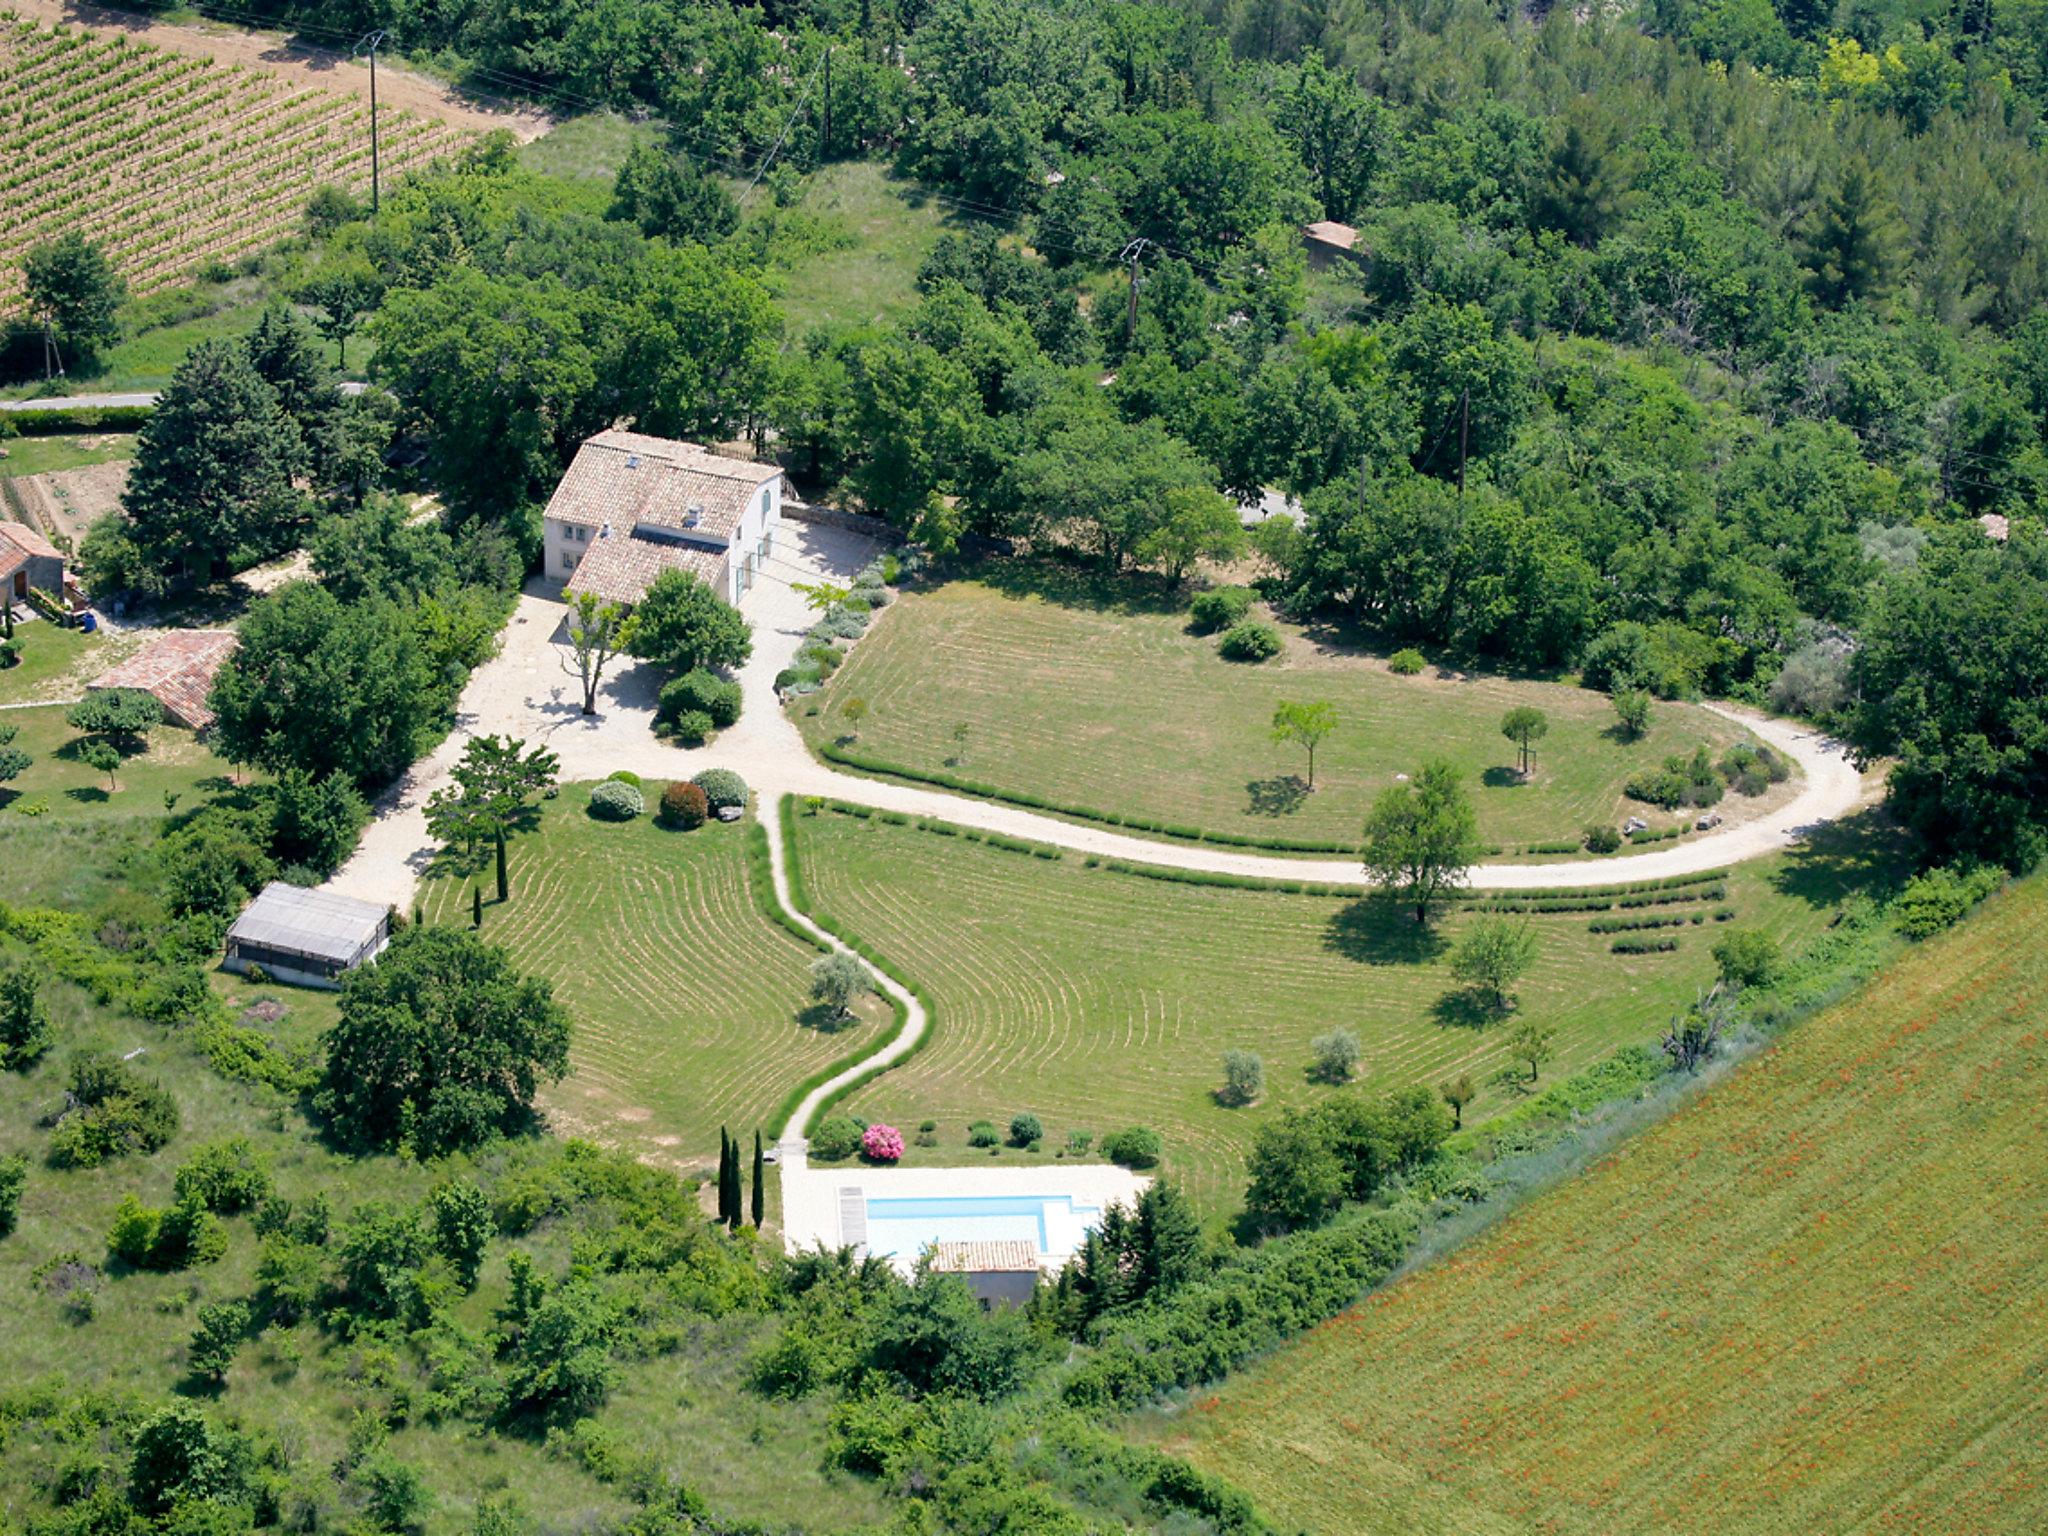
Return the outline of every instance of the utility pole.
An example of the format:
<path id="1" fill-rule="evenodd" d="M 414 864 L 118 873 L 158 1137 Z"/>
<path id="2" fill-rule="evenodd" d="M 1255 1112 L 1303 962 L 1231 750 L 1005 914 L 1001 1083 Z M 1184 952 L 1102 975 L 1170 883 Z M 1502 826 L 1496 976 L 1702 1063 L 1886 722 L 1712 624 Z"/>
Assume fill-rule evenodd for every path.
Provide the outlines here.
<path id="1" fill-rule="evenodd" d="M 45 371 L 46 383 L 54 376 L 63 377 L 65 373 L 61 358 L 61 353 L 54 338 L 54 333 L 51 321 L 46 315 L 43 322 L 43 334 L 45 357 Z"/>
<path id="2" fill-rule="evenodd" d="M 1469 437 L 1469 386 L 1461 393 L 1460 448 L 1458 479 L 1459 494 L 1462 501 L 1465 493 L 1466 477 L 1466 466 Z"/>
<path id="3" fill-rule="evenodd" d="M 381 196 L 380 177 L 379 132 L 376 75 L 377 50 L 388 40 L 388 33 L 381 28 L 363 37 L 356 51 L 359 56 L 367 53 L 370 75 L 372 159 L 372 189 L 373 219 L 380 211 Z"/>
<path id="4" fill-rule="evenodd" d="M 1130 241 L 1120 254 L 1118 260 L 1129 265 L 1129 289 L 1127 309 L 1126 344 L 1127 349 L 1134 339 L 1138 300 L 1138 272 L 1143 253 L 1153 243 L 1144 237 L 1137 237 Z"/>
<path id="5" fill-rule="evenodd" d="M 829 158 L 831 149 L 832 125 L 831 113 L 832 101 L 830 71 L 832 49 L 828 44 L 824 53 L 822 122 L 820 140 L 819 158 L 823 160 Z"/>

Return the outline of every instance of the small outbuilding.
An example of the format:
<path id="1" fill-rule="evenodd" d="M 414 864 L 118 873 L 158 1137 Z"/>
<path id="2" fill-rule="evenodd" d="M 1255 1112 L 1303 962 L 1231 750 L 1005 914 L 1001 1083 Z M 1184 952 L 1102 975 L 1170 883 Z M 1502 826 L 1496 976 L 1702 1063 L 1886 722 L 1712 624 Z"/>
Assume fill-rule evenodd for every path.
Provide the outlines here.
<path id="1" fill-rule="evenodd" d="M 1036 1245 L 1027 1239 L 1010 1240 L 938 1242 L 932 1246 L 929 1263 L 930 1273 L 961 1274 L 984 1310 L 1023 1305 L 1030 1300 L 1042 1270 Z"/>
<path id="2" fill-rule="evenodd" d="M 171 630 L 154 638 L 135 654 L 88 684 L 88 692 L 116 689 L 145 691 L 157 698 L 169 723 L 198 731 L 209 729 L 216 717 L 206 703 L 219 670 L 238 647 L 238 636 L 231 630 Z"/>
<path id="3" fill-rule="evenodd" d="M 1321 271 L 1341 262 L 1359 262 L 1364 254 L 1358 243 L 1358 232 L 1354 227 L 1331 220 L 1321 220 L 1302 227 L 1303 246 L 1310 269 Z"/>
<path id="4" fill-rule="evenodd" d="M 375 958 L 390 942 L 390 909 L 335 893 L 272 881 L 241 914 L 228 932 L 223 966 L 240 974 L 257 965 L 267 975 L 292 984 L 337 989 L 346 972 Z"/>

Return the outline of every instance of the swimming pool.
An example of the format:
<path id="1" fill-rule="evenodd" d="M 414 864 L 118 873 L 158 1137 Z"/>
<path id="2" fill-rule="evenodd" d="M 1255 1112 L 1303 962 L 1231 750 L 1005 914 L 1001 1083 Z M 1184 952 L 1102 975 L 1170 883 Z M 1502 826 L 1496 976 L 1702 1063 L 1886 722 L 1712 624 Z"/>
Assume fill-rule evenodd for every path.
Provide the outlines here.
<path id="1" fill-rule="evenodd" d="M 913 1257 L 935 1242 L 1031 1241 L 1042 1258 L 1063 1258 L 1079 1249 L 1087 1232 L 1100 1222 L 1101 1207 L 1079 1203 L 1065 1195 L 968 1197 L 866 1198 L 866 1247 L 874 1255 Z"/>

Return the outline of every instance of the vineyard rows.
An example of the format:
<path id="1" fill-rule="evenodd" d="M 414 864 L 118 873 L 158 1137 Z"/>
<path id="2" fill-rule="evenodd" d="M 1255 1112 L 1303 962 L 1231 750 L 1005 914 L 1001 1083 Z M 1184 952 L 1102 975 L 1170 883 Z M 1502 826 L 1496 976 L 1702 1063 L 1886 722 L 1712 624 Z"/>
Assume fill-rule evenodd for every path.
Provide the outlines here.
<path id="1" fill-rule="evenodd" d="M 188 281 L 207 262 L 227 262 L 274 244 L 298 222 L 306 199 L 323 183 L 367 194 L 370 176 L 369 111 L 350 97 L 285 83 L 260 73 L 173 54 L 128 39 L 15 22 L 0 26 L 0 307 L 20 294 L 19 259 L 33 245 L 75 230 L 100 243 L 137 295 Z M 387 186 L 403 171 L 451 154 L 465 137 L 455 129 L 385 108 L 380 116 L 383 175 Z"/>

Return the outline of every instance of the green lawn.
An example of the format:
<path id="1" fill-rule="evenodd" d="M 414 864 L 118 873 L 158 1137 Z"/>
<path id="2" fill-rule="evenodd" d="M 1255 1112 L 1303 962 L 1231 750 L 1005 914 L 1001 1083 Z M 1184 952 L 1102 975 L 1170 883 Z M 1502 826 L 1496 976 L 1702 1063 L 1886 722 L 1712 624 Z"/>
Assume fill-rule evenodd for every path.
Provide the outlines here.
<path id="1" fill-rule="evenodd" d="M 0 478 L 35 475 L 133 458 L 135 439 L 133 433 L 106 433 L 5 438 L 0 440 L 6 456 L 0 460 Z"/>
<path id="2" fill-rule="evenodd" d="M 1390 673 L 1383 659 L 1289 625 L 1283 656 L 1256 667 L 1222 661 L 1214 637 L 1190 635 L 1181 607 L 1062 566 L 1000 561 L 967 578 L 906 595 L 886 610 L 824 690 L 791 706 L 813 747 L 848 735 L 843 705 L 857 697 L 867 706 L 854 751 L 912 771 L 937 771 L 1054 802 L 1238 837 L 1355 841 L 1376 794 L 1431 756 L 1447 756 L 1467 778 L 1486 839 L 1505 846 L 1575 840 L 1588 824 L 1639 812 L 1658 827 L 1685 819 L 1623 799 L 1630 774 L 1703 743 L 1718 748 L 1744 735 L 1736 725 L 1687 703 L 1660 703 L 1641 742 L 1619 741 L 1607 696 L 1568 685 L 1429 670 L 1409 678 Z M 1304 754 L 1269 738 L 1274 705 L 1282 700 L 1331 702 L 1339 724 L 1317 753 L 1314 793 L 1303 792 Z M 1520 703 L 1538 706 L 1550 721 L 1531 783 L 1517 780 L 1514 746 L 1499 733 L 1503 714 Z M 1758 804 L 1730 796 L 1720 809 L 1730 818 Z"/>
<path id="3" fill-rule="evenodd" d="M 912 1130 L 925 1118 L 939 1121 L 939 1147 L 909 1150 L 912 1160 L 946 1163 L 989 1155 L 966 1148 L 968 1123 L 1031 1111 L 1045 1122 L 1044 1158 L 1064 1147 L 1068 1133 L 1150 1125 L 1166 1138 L 1168 1166 L 1212 1216 L 1237 1208 L 1253 1127 L 1278 1109 L 1339 1091 L 1308 1081 L 1312 1039 L 1341 1025 L 1360 1035 L 1366 1087 L 1435 1083 L 1469 1070 L 1483 1087 L 1467 1116 L 1482 1118 L 1518 1102 L 1522 1086 L 1496 1080 L 1510 1066 L 1509 1029 L 1465 1008 L 1440 950 L 1417 943 L 1412 923 L 1359 900 L 1171 883 L 1089 866 L 1078 854 L 1052 860 L 831 810 L 794 819 L 801 869 L 816 907 L 871 946 L 930 994 L 939 1020 L 929 1046 L 849 1099 L 849 1112 Z M 1714 974 L 1712 909 L 1725 904 L 1793 946 L 1825 924 L 1844 891 L 1869 876 L 1868 833 L 1839 831 L 1820 849 L 1744 866 L 1729 879 L 1726 900 L 1659 909 L 1707 915 L 1702 925 L 1663 930 L 1680 941 L 1674 953 L 1617 956 L 1583 913 L 1533 917 L 1541 956 L 1520 989 L 1521 1011 L 1555 1023 L 1557 1050 L 1545 1082 L 1586 1066 L 1627 1042 L 1650 1042 Z M 1235 1047 L 1257 1051 L 1265 1062 L 1266 1098 L 1246 1110 L 1218 1106 L 1222 1053 Z M 1472 918 L 1456 913 L 1441 922 L 1441 938 L 1453 942 Z"/>
<path id="4" fill-rule="evenodd" d="M 87 683 L 125 658 L 139 642 L 101 630 L 87 632 L 38 619 L 17 624 L 14 637 L 21 658 L 15 666 L 0 672 L 0 705 L 26 704 L 46 699 L 66 699 L 80 697 Z M 19 711 L 0 713 L 0 726 Z"/>
<path id="5" fill-rule="evenodd" d="M 288 1200 L 324 1193 L 339 1220 L 367 1199 L 413 1199 L 469 1166 L 330 1152 L 297 1111 L 267 1090 L 221 1080 L 178 1033 L 106 1015 L 71 987 L 47 986 L 59 1048 L 29 1073 L 0 1073 L 0 1156 L 25 1153 L 31 1165 L 17 1230 L 0 1242 L 0 1290 L 7 1294 L 7 1326 L 0 1329 L 0 1379 L 14 1392 L 46 1379 L 65 1389 L 132 1390 L 153 1407 L 186 1380 L 186 1346 L 202 1304 L 255 1294 L 259 1241 L 247 1216 L 228 1217 L 229 1251 L 218 1263 L 167 1275 L 108 1264 L 105 1239 L 124 1193 L 167 1206 L 175 1170 L 197 1144 L 231 1135 L 249 1137 Z M 419 1412 L 433 1383 L 407 1350 L 343 1338 L 309 1323 L 266 1329 L 246 1343 L 218 1394 L 191 1388 L 210 1412 L 271 1431 L 287 1449 L 296 1486 L 325 1492 L 321 1529 L 339 1521 L 331 1473 L 359 1411 L 388 1420 L 392 1452 L 418 1469 L 435 1500 L 423 1536 L 460 1536 L 470 1530 L 479 1498 L 509 1493 L 536 1530 L 612 1529 L 635 1513 L 625 1490 L 602 1485 L 540 1438 Z M 844 1529 L 882 1518 L 883 1500 L 862 1481 L 822 1471 L 825 1404 L 765 1400 L 744 1389 L 745 1366 L 775 1325 L 757 1314 L 719 1319 L 698 1314 L 661 1347 L 623 1362 L 617 1386 L 595 1422 L 629 1452 L 655 1454 L 663 1474 L 700 1491 L 722 1516 L 779 1529 Z M 87 1044 L 126 1056 L 175 1095 L 183 1121 L 176 1139 L 152 1157 L 119 1159 L 98 1170 L 52 1170 L 43 1160 L 49 1134 L 37 1121 L 61 1096 L 68 1052 Z M 95 1442 L 67 1449 L 25 1429 L 0 1443 L 0 1516 L 12 1530 L 51 1508 L 48 1470 L 63 1460 L 85 1467 L 100 1458 Z M 507 1297 L 509 1241 L 494 1240 L 476 1293 L 444 1298 L 456 1325 L 481 1335 Z M 65 1254 L 101 1271 L 91 1320 L 75 1321 L 43 1276 Z M 320 993 L 262 987 L 288 1011 L 270 1030 L 291 1039 L 306 1037 L 333 1005 Z M 517 1243 L 549 1278 L 568 1272 L 571 1234 L 550 1220 Z M 472 1165 L 488 1190 L 509 1164 L 508 1153 L 490 1151 Z M 0 963 L 20 956 L 0 940 Z"/>
<path id="6" fill-rule="evenodd" d="M 903 315 L 920 301 L 914 280 L 919 266 L 952 219 L 918 187 L 894 176 L 885 166 L 872 162 L 848 162 L 823 167 L 804 178 L 802 197 L 793 210 L 777 211 L 764 191 L 755 192 L 748 216 L 755 221 L 782 216 L 786 228 L 814 227 L 834 249 L 806 249 L 802 241 L 771 241 L 768 278 L 793 336 L 814 326 L 843 327 L 883 322 Z"/>
<path id="7" fill-rule="evenodd" d="M 518 149 L 520 164 L 534 173 L 572 182 L 613 182 L 630 149 L 637 143 L 661 143 L 663 136 L 659 123 L 633 122 L 613 112 L 599 112 L 569 119 Z"/>
<path id="8" fill-rule="evenodd" d="M 693 1167 L 714 1158 L 721 1124 L 740 1135 L 765 1125 L 789 1089 L 818 1068 L 857 1051 L 888 1015 L 873 1003 L 856 1025 L 826 1029 L 809 1010 L 807 992 L 812 950 L 760 916 L 750 884 L 742 824 L 711 823 L 691 833 L 665 831 L 649 817 L 629 826 L 597 821 L 587 814 L 588 786 L 568 786 L 548 805 L 540 832 L 516 842 L 511 855 L 512 901 L 500 909 L 486 874 L 484 936 L 509 947 L 523 965 L 550 978 L 574 1018 L 573 1075 L 546 1098 L 558 1127 L 672 1165 Z M 422 900 L 429 922 L 469 922 L 472 879 L 444 873 L 424 883 Z"/>
<path id="9" fill-rule="evenodd" d="M 2041 1451 L 2048 1428 L 2048 1186 L 2041 1178 L 2043 1080 L 2048 1080 L 2048 884 L 2038 878 L 2005 892 L 1957 931 L 1912 950 L 1866 987 L 1598 1166 L 1542 1196 L 1463 1249 L 1323 1325 L 1177 1413 L 1154 1420 L 1147 1435 L 1246 1488 L 1278 1528 L 1353 1533 L 1947 1531 L 2018 1536 L 2048 1529 Z"/>

